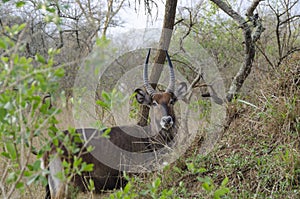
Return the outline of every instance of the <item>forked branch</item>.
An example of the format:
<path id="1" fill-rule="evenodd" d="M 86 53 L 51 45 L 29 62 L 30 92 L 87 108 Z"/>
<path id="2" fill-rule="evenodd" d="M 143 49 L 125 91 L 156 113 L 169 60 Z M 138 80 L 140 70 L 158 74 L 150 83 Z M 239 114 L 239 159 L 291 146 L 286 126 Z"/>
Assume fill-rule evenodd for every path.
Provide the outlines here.
<path id="1" fill-rule="evenodd" d="M 234 20 L 239 24 L 239 27 L 243 30 L 244 42 L 244 59 L 243 63 L 238 72 L 235 76 L 231 84 L 228 92 L 226 98 L 230 102 L 234 98 L 241 88 L 246 79 L 250 73 L 252 68 L 255 55 L 255 43 L 260 37 L 260 36 L 264 30 L 258 15 L 253 16 L 253 12 L 262 0 L 254 0 L 250 7 L 247 10 L 247 14 L 250 20 L 247 20 L 234 10 L 232 7 L 221 0 L 210 0 L 213 2 L 222 10 L 230 16 Z M 252 26 L 257 26 L 257 28 L 253 34 Z M 252 22 L 251 25 L 247 22 Z"/>

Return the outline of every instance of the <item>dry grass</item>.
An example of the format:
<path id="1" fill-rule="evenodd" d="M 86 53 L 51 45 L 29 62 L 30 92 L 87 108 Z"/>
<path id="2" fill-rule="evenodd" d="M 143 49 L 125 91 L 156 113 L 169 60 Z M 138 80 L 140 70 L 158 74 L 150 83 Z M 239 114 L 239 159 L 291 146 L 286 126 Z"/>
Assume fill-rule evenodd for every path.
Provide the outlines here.
<path id="1" fill-rule="evenodd" d="M 215 151 L 205 158 L 203 164 L 210 170 L 204 175 L 210 175 L 218 185 L 226 176 L 230 179 L 228 187 L 231 187 L 232 197 L 240 197 L 245 198 L 254 197 L 263 198 L 268 197 L 282 198 L 286 196 L 293 198 L 299 197 L 300 163 L 300 79 L 300 54 L 294 56 L 286 62 L 281 65 L 276 72 L 272 72 L 262 80 L 260 86 L 253 91 L 253 96 L 247 96 L 244 100 L 253 104 L 256 108 L 244 103 L 237 102 L 233 103 L 232 111 L 234 112 L 235 118 L 231 124 L 229 129 L 218 144 Z"/>
<path id="2" fill-rule="evenodd" d="M 202 188 L 202 182 L 198 179 L 208 177 L 213 181 L 215 189 L 220 185 L 224 178 L 228 177 L 229 181 L 226 186 L 231 190 L 226 198 L 300 198 L 300 98 L 300 54 L 295 54 L 283 64 L 277 70 L 260 77 L 260 84 L 249 94 L 240 97 L 244 101 L 236 101 L 230 104 L 229 113 L 235 117 L 226 132 L 210 154 L 204 157 L 198 153 L 202 137 L 198 137 L 186 154 L 163 171 L 137 177 L 130 191 L 138 194 L 140 198 L 151 198 L 149 194 L 141 197 L 140 193 L 145 192 L 156 178 L 160 178 L 162 182 L 157 190 L 158 196 L 163 189 L 172 190 L 173 197 L 190 198 L 210 198 L 214 196 Z M 66 129 L 73 124 L 72 120 L 73 116 L 69 110 L 64 109 L 57 119 L 62 122 L 57 126 L 61 129 Z M 40 185 L 31 187 L 21 198 L 40 198 L 44 196 L 44 188 Z M 101 198 L 108 197 L 109 193 L 101 195 L 90 195 L 86 193 L 79 193 L 77 198 Z M 192 172 L 188 165 L 192 163 L 196 168 L 205 168 L 206 172 Z"/>
<path id="3" fill-rule="evenodd" d="M 275 71 L 261 76 L 260 83 L 251 93 L 244 96 L 241 96 L 242 100 L 231 103 L 229 107 L 229 112 L 234 118 L 225 134 L 215 147 L 215 150 L 205 157 L 198 154 L 198 150 L 201 145 L 201 136 L 196 140 L 188 153 L 164 171 L 156 173 L 149 177 L 139 179 L 133 191 L 139 193 L 148 187 L 139 185 L 148 184 L 158 177 L 162 179 L 162 184 L 159 190 L 174 188 L 173 195 L 183 198 L 213 198 L 213 193 L 206 192 L 202 187 L 202 182 L 198 179 L 208 177 L 213 181 L 216 190 L 226 176 L 229 180 L 227 186 L 231 192 L 226 197 L 233 198 L 300 198 L 300 146 L 300 54 L 295 54 L 285 62 Z M 198 168 L 206 168 L 206 172 L 193 172 L 187 167 L 191 163 Z"/>

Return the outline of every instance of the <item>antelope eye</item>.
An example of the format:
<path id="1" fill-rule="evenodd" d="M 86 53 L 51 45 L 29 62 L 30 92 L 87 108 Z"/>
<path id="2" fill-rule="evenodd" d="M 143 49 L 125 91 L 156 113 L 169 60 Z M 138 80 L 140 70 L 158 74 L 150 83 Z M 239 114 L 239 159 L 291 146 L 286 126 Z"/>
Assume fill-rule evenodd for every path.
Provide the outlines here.
<path id="1" fill-rule="evenodd" d="M 175 99 L 170 99 L 169 103 L 170 105 L 174 105 L 176 101 Z"/>
<path id="2" fill-rule="evenodd" d="M 153 100 L 152 104 L 153 106 L 157 106 L 158 105 L 157 101 Z"/>

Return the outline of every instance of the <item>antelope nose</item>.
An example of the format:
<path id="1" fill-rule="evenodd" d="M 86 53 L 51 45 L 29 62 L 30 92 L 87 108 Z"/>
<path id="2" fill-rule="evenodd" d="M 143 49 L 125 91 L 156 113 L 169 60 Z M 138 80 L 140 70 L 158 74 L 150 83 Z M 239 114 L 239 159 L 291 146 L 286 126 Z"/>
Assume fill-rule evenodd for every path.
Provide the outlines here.
<path id="1" fill-rule="evenodd" d="M 173 125 L 173 121 L 171 116 L 166 116 L 162 117 L 162 118 L 160 123 L 162 128 L 167 129 L 168 129 Z"/>
<path id="2" fill-rule="evenodd" d="M 170 124 L 172 120 L 173 119 L 169 116 L 168 116 L 164 118 L 163 117 L 163 121 L 168 124 Z"/>

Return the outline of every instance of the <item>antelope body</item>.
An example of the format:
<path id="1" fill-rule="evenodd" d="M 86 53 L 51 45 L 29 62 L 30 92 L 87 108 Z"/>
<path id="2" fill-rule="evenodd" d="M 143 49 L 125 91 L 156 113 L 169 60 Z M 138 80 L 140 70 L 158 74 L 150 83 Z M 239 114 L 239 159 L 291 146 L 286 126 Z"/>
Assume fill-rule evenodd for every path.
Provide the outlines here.
<path id="1" fill-rule="evenodd" d="M 170 70 L 170 82 L 165 92 L 159 92 L 153 89 L 149 83 L 148 76 L 148 64 L 150 53 L 150 48 L 144 66 L 144 89 L 139 88 L 135 90 L 137 102 L 151 107 L 153 113 L 150 117 L 151 120 L 149 126 L 143 127 L 137 125 L 125 126 L 117 126 L 110 128 L 109 139 L 101 136 L 105 130 L 99 130 L 90 128 L 78 129 L 76 131 L 82 140 L 90 140 L 89 144 L 101 147 L 95 147 L 94 152 L 98 154 L 98 158 L 91 152 L 83 151 L 81 157 L 83 162 L 95 164 L 92 172 L 86 172 L 81 175 L 75 175 L 72 185 L 82 191 L 87 190 L 87 184 L 91 178 L 94 182 L 95 191 L 99 192 L 103 190 L 111 190 L 115 188 L 123 187 L 126 183 L 122 176 L 122 163 L 120 159 L 121 155 L 115 149 L 115 147 L 128 152 L 145 153 L 153 151 L 169 144 L 173 139 L 177 132 L 176 125 L 176 120 L 173 106 L 178 99 L 177 91 L 175 91 L 175 79 L 174 70 L 169 56 L 166 50 L 166 54 Z M 62 172 L 63 168 L 62 161 L 70 162 L 74 161 L 72 157 L 79 154 L 70 154 L 61 142 L 58 147 L 63 150 L 63 155 L 57 155 L 57 148 L 53 144 L 50 151 L 42 157 L 43 167 L 49 169 L 48 180 L 48 184 L 46 188 L 46 199 L 63 197 L 66 195 L 63 184 L 56 176 L 58 172 Z M 112 168 L 99 159 L 99 154 L 108 156 L 111 154 L 111 161 L 121 165 Z M 79 148 L 85 147 L 84 142 L 76 143 Z M 183 94 L 186 85 L 181 84 L 184 88 L 178 88 Z M 70 136 L 69 131 L 64 131 L 65 136 Z"/>

